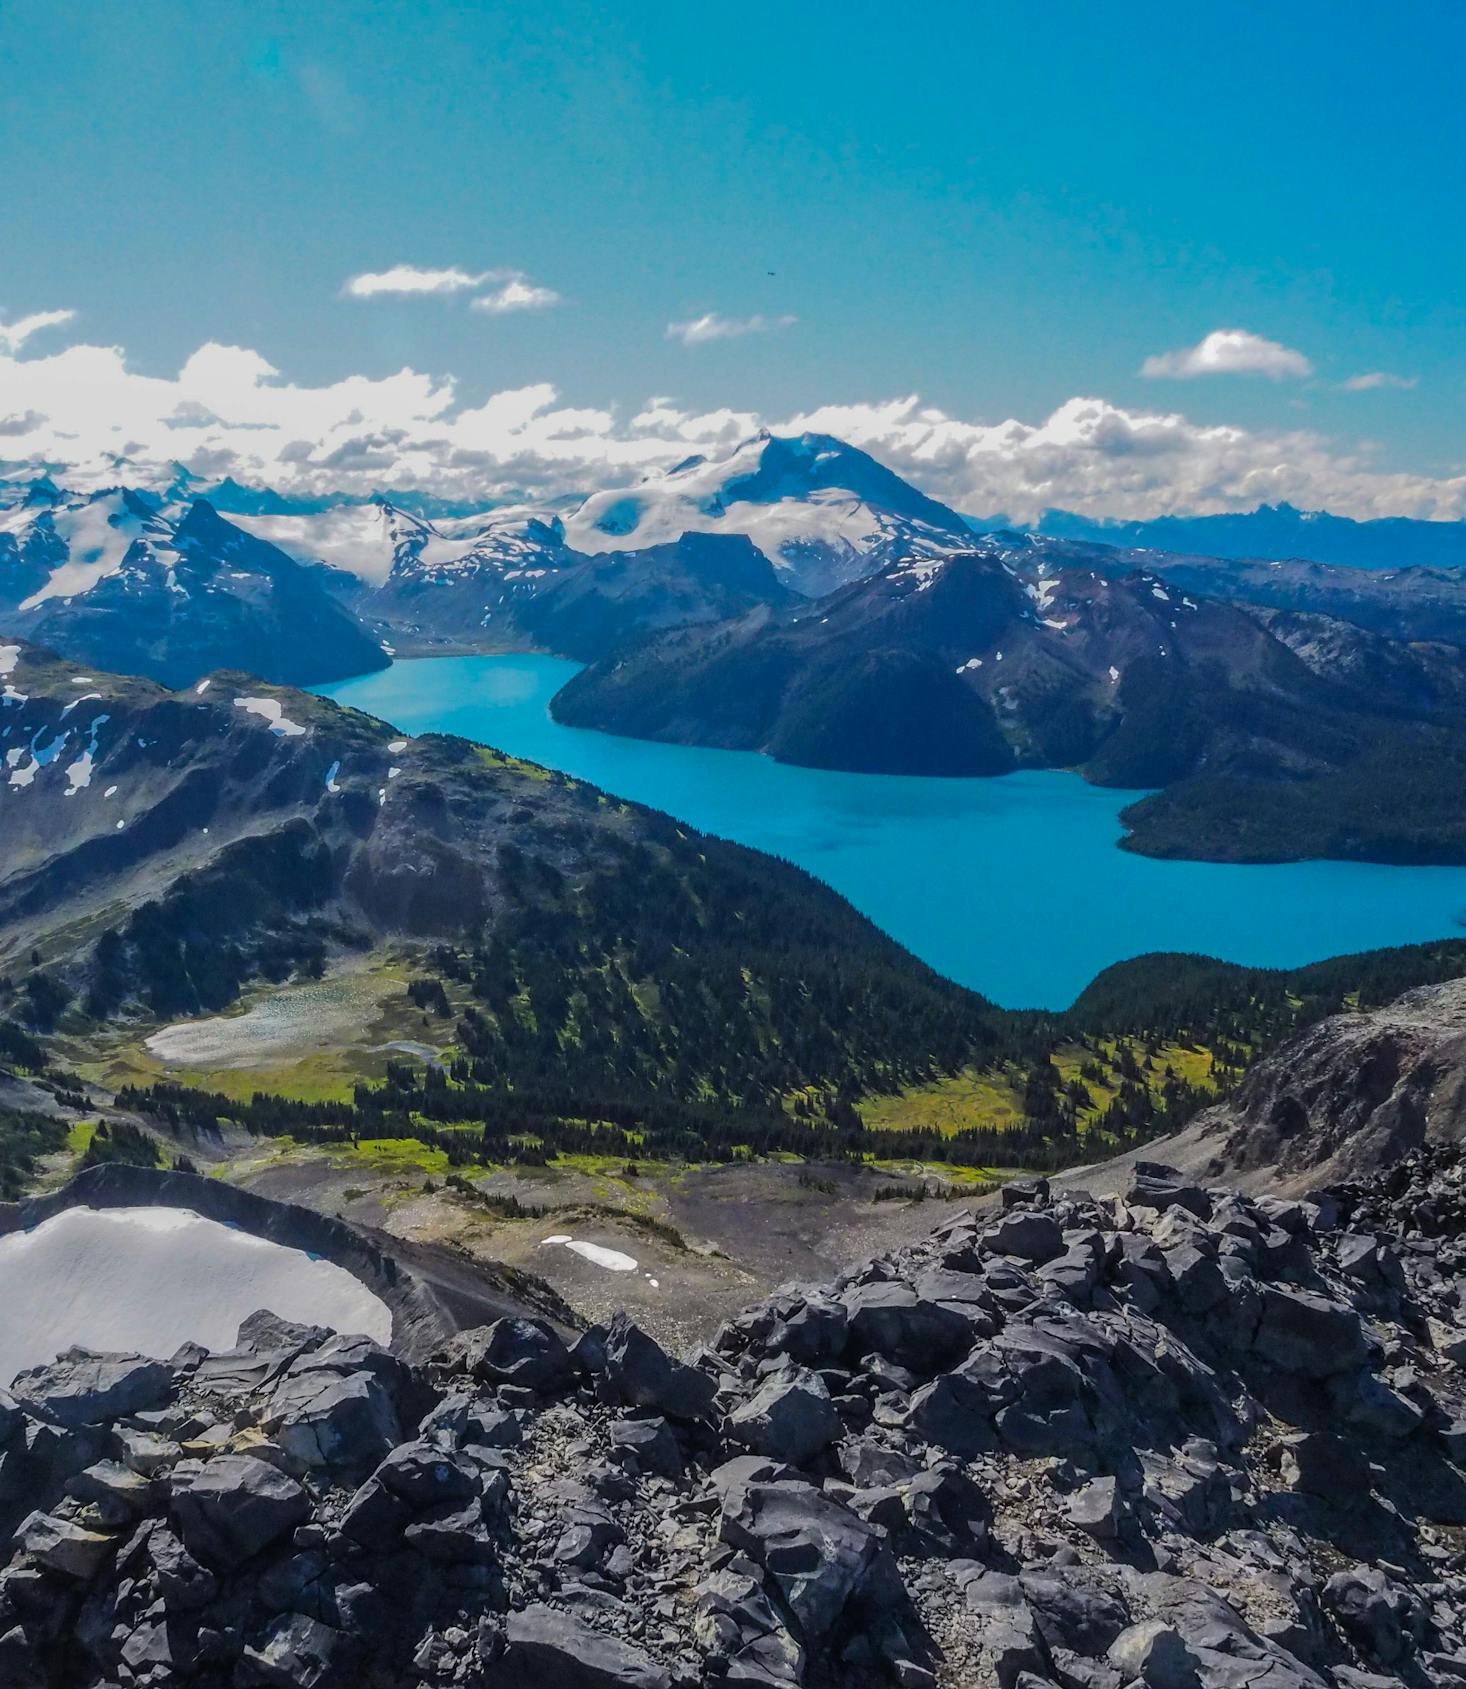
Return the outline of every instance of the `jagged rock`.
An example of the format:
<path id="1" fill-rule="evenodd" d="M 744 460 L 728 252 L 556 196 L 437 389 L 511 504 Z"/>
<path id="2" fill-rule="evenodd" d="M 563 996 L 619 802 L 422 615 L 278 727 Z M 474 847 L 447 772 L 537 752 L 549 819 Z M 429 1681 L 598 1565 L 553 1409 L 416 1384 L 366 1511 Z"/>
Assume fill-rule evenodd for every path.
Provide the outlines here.
<path id="1" fill-rule="evenodd" d="M 1290 1489 L 1301 1490 L 1346 1506 L 1352 1504 L 1368 1493 L 1371 1483 L 1368 1460 L 1360 1448 L 1326 1432 L 1310 1431 L 1292 1434 L 1282 1439 L 1278 1447 L 1280 1476 Z"/>
<path id="2" fill-rule="evenodd" d="M 1159 1619 L 1149 1619 L 1129 1626 L 1118 1635 L 1107 1650 L 1107 1658 L 1122 1674 L 1126 1681 L 1143 1683 L 1150 1689 L 1184 1689 L 1201 1683 L 1197 1660 L 1184 1639 L 1173 1627 Z"/>
<path id="3" fill-rule="evenodd" d="M 448 1503 L 462 1503 L 475 1493 L 476 1486 L 473 1474 L 430 1441 L 418 1439 L 399 1445 L 387 1455 L 373 1475 L 377 1482 L 415 1511 Z"/>
<path id="4" fill-rule="evenodd" d="M 1351 1376 L 1340 1376 L 1331 1380 L 1329 1391 L 1331 1403 L 1344 1421 L 1358 1433 L 1394 1441 L 1409 1437 L 1425 1423 L 1425 1412 L 1419 1405 L 1388 1385 L 1374 1374 L 1365 1371 Z"/>
<path id="5" fill-rule="evenodd" d="M 1426 1624 L 1421 1605 L 1377 1567 L 1358 1565 L 1348 1570 L 1334 1573 L 1325 1583 L 1321 1597 L 1325 1606 L 1368 1657 L 1384 1667 L 1394 1667 L 1403 1661 L 1425 1634 Z"/>
<path id="6" fill-rule="evenodd" d="M 1014 1210 L 1005 1214 L 1001 1220 L 985 1229 L 980 1235 L 984 1247 L 995 1254 L 1013 1256 L 1039 1265 L 1061 1254 L 1064 1246 L 1061 1228 L 1050 1215 L 1035 1211 Z"/>
<path id="7" fill-rule="evenodd" d="M 341 1515 L 340 1530 L 345 1537 L 365 1548 L 382 1553 L 387 1552 L 399 1542 L 412 1516 L 412 1509 L 374 1475 L 358 1488 Z"/>
<path id="8" fill-rule="evenodd" d="M 850 1599 L 865 1585 L 881 1555 L 880 1537 L 873 1528 L 806 1482 L 750 1483 L 726 1494 L 719 1529 L 723 1540 L 746 1553 L 772 1577 L 797 1626 L 799 1639 L 808 1649 L 821 1646 Z"/>
<path id="9" fill-rule="evenodd" d="M 1008 1181 L 999 1188 L 1000 1207 L 1004 1210 L 1028 1204 L 1039 1209 L 1048 1203 L 1050 1195 L 1050 1185 L 1047 1179 L 1040 1177 L 1032 1177 Z"/>
<path id="10" fill-rule="evenodd" d="M 621 1405 L 647 1409 L 684 1422 L 706 1418 L 711 1411 L 716 1389 L 713 1379 L 673 1359 L 623 1312 L 616 1313 L 606 1335 L 604 1382 L 609 1399 Z"/>
<path id="11" fill-rule="evenodd" d="M 493 1540 L 484 1522 L 482 1505 L 476 1498 L 456 1508 L 449 1504 L 408 1525 L 402 1536 L 408 1546 L 429 1559 L 448 1564 L 492 1564 L 496 1558 Z"/>
<path id="12" fill-rule="evenodd" d="M 764 1344 L 770 1354 L 784 1354 L 806 1366 L 815 1366 L 838 1359 L 844 1350 L 848 1329 L 848 1312 L 842 1303 L 829 1295 L 814 1294 L 800 1298 L 797 1305 L 776 1322 Z"/>
<path id="13" fill-rule="evenodd" d="M 1167 1209 L 1180 1208 L 1202 1220 L 1208 1219 L 1212 1211 L 1211 1201 L 1206 1192 L 1195 1186 L 1186 1184 L 1174 1168 L 1158 1163 L 1139 1161 L 1134 1166 L 1134 1177 L 1125 1197 L 1126 1204 L 1133 1208 Z"/>
<path id="14" fill-rule="evenodd" d="M 128 1676 L 137 1684 L 164 1687 L 191 1675 L 198 1653 L 196 1628 L 189 1622 L 171 1617 L 158 1605 L 146 1610 L 141 1620 L 121 1644 L 120 1656 Z"/>
<path id="15" fill-rule="evenodd" d="M 992 1398 L 978 1383 L 959 1374 L 943 1374 L 913 1394 L 903 1424 L 915 1437 L 961 1457 L 971 1457 L 998 1445 L 991 1421 Z"/>
<path id="16" fill-rule="evenodd" d="M 173 1488 L 172 1510 L 186 1548 L 206 1564 L 225 1570 L 234 1569 L 307 1519 L 311 1508 L 306 1492 L 295 1481 L 258 1458 L 244 1455 L 221 1455 L 208 1462 L 182 1486 Z"/>
<path id="17" fill-rule="evenodd" d="M 155 1486 L 150 1480 L 118 1462 L 102 1460 L 67 1480 L 65 1492 L 79 1501 L 98 1507 L 112 1525 L 120 1526 L 126 1520 L 141 1516 L 149 1510 L 155 1495 Z"/>
<path id="18" fill-rule="evenodd" d="M 608 1441 L 613 1457 L 643 1471 L 675 1479 L 683 1469 L 683 1454 L 675 1433 L 666 1420 L 658 1416 L 639 1418 L 624 1418 L 614 1421 L 608 1429 Z"/>
<path id="19" fill-rule="evenodd" d="M 556 1331 L 544 1321 L 520 1318 L 502 1318 L 485 1327 L 457 1335 L 438 1363 L 447 1370 L 466 1373 L 482 1382 L 516 1385 L 541 1392 L 552 1391 L 571 1377 L 574 1366 L 570 1353 Z"/>
<path id="20" fill-rule="evenodd" d="M 163 1472 L 182 1458 L 182 1451 L 178 1443 L 169 1438 L 132 1426 L 124 1425 L 113 1428 L 112 1437 L 121 1463 L 137 1474 L 150 1478 Z"/>
<path id="21" fill-rule="evenodd" d="M 643 1651 L 596 1630 L 565 1613 L 546 1606 L 532 1606 L 509 1615 L 505 1626 L 506 1648 L 503 1665 L 507 1681 L 519 1689 L 671 1689 L 671 1675 Z"/>
<path id="22" fill-rule="evenodd" d="M 360 1467 L 375 1464 L 402 1435 L 387 1384 L 370 1372 L 358 1369 L 342 1376 L 328 1371 L 290 1372 L 277 1384 L 262 1422 L 289 1455 L 306 1467 Z"/>
<path id="23" fill-rule="evenodd" d="M 190 1553 L 176 1534 L 165 1526 L 160 1525 L 148 1535 L 146 1546 L 147 1557 L 153 1569 L 165 1607 L 171 1612 L 190 1611 L 206 1606 L 213 1598 L 219 1587 L 218 1580 Z"/>
<path id="24" fill-rule="evenodd" d="M 1044 1682 L 1050 1681 L 1048 1652 L 1035 1616 L 1016 1577 L 988 1569 L 969 1561 L 954 1561 L 951 1570 L 962 1592 L 965 1605 L 977 1626 L 976 1645 L 986 1681 L 996 1682 L 1000 1689 L 1017 1689 L 1025 1674 Z"/>
<path id="25" fill-rule="evenodd" d="M 876 1488 L 904 1483 L 915 1477 L 924 1467 L 914 1454 L 904 1449 L 895 1449 L 869 1439 L 856 1439 L 843 1444 L 838 1452 L 839 1466 L 849 1481 L 858 1488 Z"/>
<path id="26" fill-rule="evenodd" d="M 727 1660 L 729 1680 L 757 1685 L 797 1685 L 802 1679 L 807 1655 L 786 1628 L 763 1586 L 758 1567 L 741 1555 L 700 1583 L 694 1634 L 704 1651 Z"/>
<path id="27" fill-rule="evenodd" d="M 960 1314 L 943 1305 L 921 1299 L 909 1286 L 899 1282 L 878 1282 L 853 1287 L 842 1298 L 849 1320 L 850 1341 L 863 1353 L 873 1352 L 926 1378 L 940 1369 L 944 1361 L 966 1348 L 972 1338 L 967 1322 Z"/>
<path id="28" fill-rule="evenodd" d="M 339 1678 L 351 1651 L 348 1639 L 341 1632 L 302 1614 L 287 1614 L 276 1619 L 258 1643 L 244 1650 L 243 1665 L 236 1679 L 243 1685 L 258 1684 L 276 1686 L 280 1689 L 322 1689 Z"/>
<path id="29" fill-rule="evenodd" d="M 1466 1684 L 1466 1372 L 1431 1343 L 1466 1310 L 1466 1151 L 1426 1151 L 1370 1183 L 1280 1203 L 1141 1174 L 1148 1202 L 1011 1193 L 1000 1225 L 1048 1261 L 996 1252 L 970 1216 L 818 1290 L 785 1290 L 729 1322 L 692 1367 L 671 1357 L 623 1316 L 559 1358 L 539 1326 L 510 1322 L 435 1353 L 426 1371 L 348 1339 L 259 1317 L 226 1358 L 187 1351 L 166 1364 L 158 1406 L 69 1426 L 0 1395 L 0 1509 L 12 1530 L 26 1516 L 0 1573 L 0 1683 L 26 1689 L 470 1689 L 471 1684 L 1001 1689 L 1371 1689 Z"/>
<path id="30" fill-rule="evenodd" d="M 1066 1510 L 1071 1523 L 1086 1534 L 1101 1541 L 1114 1541 L 1121 1533 L 1126 1511 L 1114 1477 L 1100 1477 L 1086 1484 L 1069 1499 Z"/>
<path id="31" fill-rule="evenodd" d="M 173 1391 L 173 1375 L 167 1364 L 135 1355 L 107 1355 L 73 1347 L 48 1366 L 33 1368 L 20 1374 L 11 1384 L 11 1395 L 26 1410 L 59 1426 L 74 1427 L 97 1424 L 162 1405 Z"/>
<path id="32" fill-rule="evenodd" d="M 515 1413 L 491 1404 L 480 1403 L 466 1391 L 452 1391 L 422 1418 L 419 1428 L 420 1436 L 434 1440 L 445 1439 L 448 1445 L 498 1449 L 518 1448 L 523 1442 L 523 1429 Z"/>
<path id="33" fill-rule="evenodd" d="M 1367 1353 L 1360 1317 L 1353 1308 L 1314 1292 L 1269 1284 L 1261 1287 L 1262 1315 L 1253 1345 L 1257 1354 L 1280 1370 L 1322 1380 L 1357 1368 L 1364 1363 Z"/>
<path id="34" fill-rule="evenodd" d="M 728 1416 L 727 1427 L 732 1439 L 755 1452 L 795 1466 L 803 1466 L 837 1440 L 842 1430 L 840 1418 L 831 1403 L 828 1391 L 818 1375 L 788 1363 L 771 1374 L 752 1397 Z"/>
<path id="35" fill-rule="evenodd" d="M 46 1675 L 35 1649 L 21 1626 L 15 1625 L 0 1635 L 0 1681 L 14 1689 L 46 1689 Z"/>
<path id="36" fill-rule="evenodd" d="M 112 1537 L 84 1529 L 72 1521 L 36 1511 L 24 1520 L 16 1533 L 16 1541 L 21 1551 L 37 1565 L 71 1579 L 86 1582 L 97 1576 L 116 1550 L 116 1542 Z"/>
<path id="37" fill-rule="evenodd" d="M 1131 1621 L 1125 1602 L 1116 1590 L 1106 1586 L 1095 1572 L 1068 1567 L 1062 1572 L 1025 1572 L 1018 1578 L 1023 1597 L 1030 1606 L 1038 1632 L 1051 1652 L 1060 1648 L 1075 1656 L 1103 1656 Z"/>

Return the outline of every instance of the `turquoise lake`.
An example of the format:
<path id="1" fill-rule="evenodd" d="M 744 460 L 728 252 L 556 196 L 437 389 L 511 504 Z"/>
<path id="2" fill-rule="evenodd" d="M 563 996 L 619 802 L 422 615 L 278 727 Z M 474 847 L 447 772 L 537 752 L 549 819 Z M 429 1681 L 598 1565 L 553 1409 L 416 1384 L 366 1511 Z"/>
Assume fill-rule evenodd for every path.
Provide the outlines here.
<path id="1" fill-rule="evenodd" d="M 1342 953 L 1456 935 L 1466 902 L 1466 870 L 1326 862 L 1252 866 L 1154 860 L 1119 850 L 1119 813 L 1136 794 L 1097 788 L 1063 772 L 1025 772 L 997 779 L 941 779 L 842 774 L 782 765 L 760 755 L 643 742 L 557 725 L 548 714 L 548 701 L 578 665 L 545 656 L 503 656 L 401 660 L 385 671 L 316 689 L 414 734 L 434 730 L 460 735 L 590 781 L 610 793 L 660 809 L 704 831 L 782 856 L 818 876 L 935 969 L 1007 1007 L 1065 1008 L 1101 968 L 1152 951 L 1194 951 L 1257 966 L 1294 966 Z"/>

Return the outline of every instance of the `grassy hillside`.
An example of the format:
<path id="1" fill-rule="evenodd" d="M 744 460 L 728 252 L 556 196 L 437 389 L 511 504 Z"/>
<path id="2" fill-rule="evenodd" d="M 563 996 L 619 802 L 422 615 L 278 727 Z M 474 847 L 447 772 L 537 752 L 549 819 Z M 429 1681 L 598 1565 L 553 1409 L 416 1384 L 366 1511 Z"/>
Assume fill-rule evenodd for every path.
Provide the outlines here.
<path id="1" fill-rule="evenodd" d="M 358 1084 L 350 1100 L 311 1101 L 279 1095 L 236 1096 L 168 1083 L 128 1089 L 120 1100 L 183 1136 L 228 1122 L 256 1134 L 375 1156 L 385 1140 L 399 1157 L 410 1140 L 421 1169 L 528 1163 L 581 1155 L 661 1161 L 719 1161 L 754 1154 L 914 1162 L 980 1170 L 1056 1167 L 1143 1142 L 1178 1126 L 1206 1101 L 1230 1088 L 1253 1060 L 1323 1015 L 1386 1002 L 1408 987 L 1466 973 L 1466 941 L 1367 953 L 1290 971 L 1253 970 L 1185 955 L 1145 957 L 1105 971 L 1066 1018 L 993 1014 L 992 1054 L 903 1067 L 891 1060 L 869 1065 L 854 1046 L 828 1058 L 845 1076 L 837 1083 L 808 1082 L 811 1050 L 799 1059 L 780 1042 L 785 1017 L 736 1016 L 735 1037 L 762 1033 L 770 1045 L 756 1082 L 731 1086 L 732 1064 L 699 1065 L 696 1054 L 722 1048 L 713 1020 L 702 1018 L 667 1020 L 683 991 L 631 990 L 618 962 L 619 1000 L 603 963 L 597 1037 L 582 1038 L 590 1007 L 584 972 L 526 980 L 517 972 L 473 974 L 464 953 L 439 954 L 437 963 L 471 999 L 452 1023 L 455 1053 L 442 1070 L 393 1061 L 383 1084 Z M 680 1024 L 695 1035 L 679 1061 L 672 1029 Z M 733 1002 L 746 1001 L 752 987 L 726 982 Z"/>

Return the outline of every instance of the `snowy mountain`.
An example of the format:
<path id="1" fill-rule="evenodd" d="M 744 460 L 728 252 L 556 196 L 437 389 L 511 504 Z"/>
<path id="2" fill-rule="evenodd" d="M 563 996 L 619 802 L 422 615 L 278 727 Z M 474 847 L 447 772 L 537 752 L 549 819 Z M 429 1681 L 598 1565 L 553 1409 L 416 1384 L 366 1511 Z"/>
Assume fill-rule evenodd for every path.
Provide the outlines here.
<path id="1" fill-rule="evenodd" d="M 578 550 L 591 553 L 639 548 L 672 540 L 687 532 L 738 533 L 750 539 L 794 590 L 809 597 L 869 574 L 898 556 L 947 555 L 971 545 L 971 530 L 963 519 L 857 449 L 828 435 L 810 434 L 787 439 L 762 432 L 722 459 L 693 458 L 628 490 L 610 490 L 592 495 L 565 521 L 567 540 Z"/>
<path id="2" fill-rule="evenodd" d="M 242 511 L 231 519 L 303 560 L 322 562 L 376 587 L 413 571 L 447 585 L 462 568 L 556 567 L 564 550 L 588 557 L 674 544 L 688 533 L 743 536 L 770 561 L 787 588 L 808 596 L 870 573 L 896 556 L 948 554 L 971 544 L 971 529 L 963 519 L 857 449 L 825 434 L 783 438 L 764 433 L 746 441 L 722 459 L 690 458 L 669 471 L 652 474 L 634 486 L 593 493 L 567 514 L 551 505 L 510 505 L 459 518 L 417 516 L 385 497 L 366 507 L 343 505 L 319 512 Z"/>
<path id="3" fill-rule="evenodd" d="M 379 642 L 322 585 L 315 574 L 278 549 L 226 521 L 203 499 L 180 506 L 126 487 L 84 495 L 66 492 L 48 479 L 31 484 L 15 502 L 0 509 L 0 631 L 42 644 L 78 661 L 186 686 L 220 665 L 243 667 L 277 682 L 323 681 L 382 667 L 386 661 Z"/>

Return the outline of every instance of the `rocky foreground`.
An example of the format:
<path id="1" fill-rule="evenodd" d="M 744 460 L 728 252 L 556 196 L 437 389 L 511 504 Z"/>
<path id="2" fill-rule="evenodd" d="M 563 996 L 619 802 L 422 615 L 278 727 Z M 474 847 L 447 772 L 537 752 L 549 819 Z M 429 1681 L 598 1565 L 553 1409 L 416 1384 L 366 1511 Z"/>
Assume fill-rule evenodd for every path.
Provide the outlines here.
<path id="1" fill-rule="evenodd" d="M 509 1689 L 684 1689 L 703 1684 L 1104 1689 L 1273 1689 L 1466 1684 L 1466 1163 L 1456 1147 L 1425 1150 L 1381 1179 L 1299 1202 L 1209 1191 L 1142 1164 L 1123 1200 L 1051 1195 L 1042 1184 L 1007 1189 L 1001 1215 L 958 1219 L 924 1242 L 818 1290 L 791 1290 L 744 1314 L 684 1365 L 622 1317 L 567 1344 L 550 1325 L 508 1318 L 456 1338 L 424 1367 L 412 1367 L 370 1343 L 253 1317 L 228 1355 L 188 1350 L 165 1362 L 74 1353 L 21 1377 L 0 1400 L 0 1526 L 14 1535 L 0 1587 L 0 1685 L 502 1685 Z"/>

